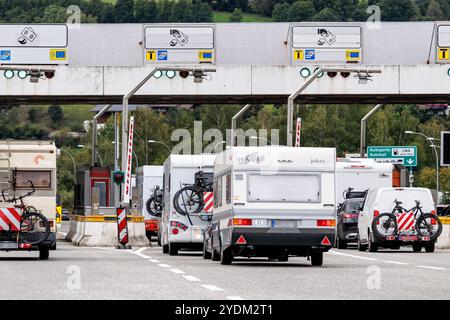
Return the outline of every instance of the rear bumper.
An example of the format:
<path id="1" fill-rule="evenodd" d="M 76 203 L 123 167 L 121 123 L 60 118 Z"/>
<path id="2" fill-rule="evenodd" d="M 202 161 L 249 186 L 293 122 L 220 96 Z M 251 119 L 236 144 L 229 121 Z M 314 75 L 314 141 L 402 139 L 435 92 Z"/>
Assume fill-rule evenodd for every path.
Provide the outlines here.
<path id="1" fill-rule="evenodd" d="M 335 238 L 335 228 L 311 228 L 289 229 L 263 228 L 234 228 L 232 232 L 231 243 L 232 250 L 235 255 L 249 255 L 264 256 L 268 254 L 277 254 L 284 253 L 303 256 L 313 252 L 325 252 L 332 248 Z M 245 240 L 246 244 L 240 244 L 238 240 L 242 235 Z"/>
<path id="2" fill-rule="evenodd" d="M 14 243 L 17 247 L 19 245 L 15 242 L 9 241 L 3 242 L 6 243 L 10 243 L 8 244 L 12 247 L 5 246 L 1 246 L 0 244 L 0 251 L 29 251 L 38 250 L 39 248 L 46 247 L 51 248 L 55 246 L 56 242 L 56 232 L 51 232 L 48 238 L 44 241 L 38 245 L 35 245 L 29 248 L 22 248 L 18 247 L 14 248 L 13 245 Z"/>
<path id="3" fill-rule="evenodd" d="M 159 220 L 145 220 L 145 228 L 147 232 L 151 232 L 156 233 L 158 232 L 159 224 Z"/>

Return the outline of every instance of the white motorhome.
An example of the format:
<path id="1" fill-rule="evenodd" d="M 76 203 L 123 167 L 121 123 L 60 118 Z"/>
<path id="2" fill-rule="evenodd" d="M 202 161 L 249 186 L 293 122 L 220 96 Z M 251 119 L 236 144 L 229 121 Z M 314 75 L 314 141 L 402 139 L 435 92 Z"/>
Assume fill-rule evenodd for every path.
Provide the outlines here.
<path id="1" fill-rule="evenodd" d="M 222 264 L 230 264 L 234 257 L 241 256 L 249 257 L 260 256 L 287 262 L 289 256 L 310 256 L 313 265 L 322 265 L 323 253 L 329 250 L 334 242 L 336 221 L 335 192 L 335 176 L 336 150 L 332 148 L 306 148 L 272 147 L 232 147 L 217 155 L 214 167 L 214 208 L 209 242 L 204 245 L 211 245 L 212 260 L 220 260 Z"/>
<path id="2" fill-rule="evenodd" d="M 160 215 L 155 215 L 151 212 L 149 212 L 150 201 L 154 194 L 154 187 L 159 186 L 162 190 L 163 180 L 163 166 L 153 165 L 148 165 L 136 168 L 136 187 L 138 191 L 138 195 L 137 197 L 138 201 L 137 208 L 140 213 L 144 216 L 146 232 L 148 238 L 150 241 L 152 236 L 157 236 L 160 217 Z"/>
<path id="3" fill-rule="evenodd" d="M 163 211 L 159 231 L 163 252 L 172 255 L 177 255 L 179 249 L 186 248 L 196 248 L 201 249 L 203 244 L 203 231 L 209 223 L 207 219 L 208 215 L 203 209 L 199 212 L 189 215 L 180 213 L 174 206 L 174 197 L 177 192 L 185 186 L 194 184 L 195 180 L 195 175 L 199 170 L 212 175 L 214 163 L 216 155 L 208 154 L 200 155 L 170 155 L 164 163 L 163 190 Z"/>
<path id="4" fill-rule="evenodd" d="M 50 228 L 50 233 L 46 240 L 40 243 L 36 246 L 29 247 L 25 246 L 25 250 L 39 250 L 40 254 L 40 259 L 47 259 L 49 255 L 49 249 L 56 249 L 56 191 L 57 187 L 56 168 L 57 149 L 53 141 L 28 141 L 6 140 L 0 142 L 0 192 L 3 191 L 4 197 L 0 196 L 0 209 L 13 208 L 14 203 L 7 201 L 15 198 L 29 194 L 23 200 L 25 207 L 32 207 L 41 213 L 48 221 Z M 3 224 L 0 233 L 0 249 L 7 250 L 18 250 L 23 248 L 17 246 L 11 242 L 11 238 L 5 230 L 5 221 L 8 217 L 3 216 Z M 15 204 L 21 204 L 17 200 Z M 33 193 L 33 186 L 35 190 Z"/>
<path id="5" fill-rule="evenodd" d="M 393 165 L 388 163 L 377 163 L 374 159 L 360 158 L 353 158 L 338 159 L 336 165 L 336 199 L 337 203 L 341 203 L 345 200 L 343 196 L 345 191 L 351 188 L 356 191 L 364 191 L 369 189 L 373 189 L 385 187 L 392 187 L 393 181 Z"/>

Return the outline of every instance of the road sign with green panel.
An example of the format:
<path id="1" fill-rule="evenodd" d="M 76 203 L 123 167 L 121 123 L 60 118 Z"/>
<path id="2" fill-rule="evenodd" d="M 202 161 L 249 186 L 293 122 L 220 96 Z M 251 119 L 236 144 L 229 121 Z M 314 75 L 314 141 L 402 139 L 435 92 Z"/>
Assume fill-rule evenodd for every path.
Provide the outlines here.
<path id="1" fill-rule="evenodd" d="M 367 154 L 368 158 L 374 159 L 378 162 L 383 163 L 388 163 L 399 164 L 410 167 L 414 167 L 417 166 L 417 146 L 369 146 L 367 150 Z"/>

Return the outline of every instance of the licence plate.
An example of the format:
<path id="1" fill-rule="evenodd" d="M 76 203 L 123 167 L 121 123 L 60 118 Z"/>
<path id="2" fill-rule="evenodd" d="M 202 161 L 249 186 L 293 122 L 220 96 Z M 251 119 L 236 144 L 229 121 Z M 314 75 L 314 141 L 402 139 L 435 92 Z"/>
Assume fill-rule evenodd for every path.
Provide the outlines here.
<path id="1" fill-rule="evenodd" d="M 272 220 L 272 227 L 279 228 L 297 228 L 298 226 L 298 221 L 296 220 Z"/>
<path id="2" fill-rule="evenodd" d="M 7 249 L 11 250 L 18 249 L 19 246 L 18 243 L 14 242 L 0 242 L 0 249 Z"/>
<path id="3" fill-rule="evenodd" d="M 399 240 L 402 241 L 417 241 L 418 239 L 418 237 L 414 235 L 409 235 L 411 236 L 399 236 Z"/>

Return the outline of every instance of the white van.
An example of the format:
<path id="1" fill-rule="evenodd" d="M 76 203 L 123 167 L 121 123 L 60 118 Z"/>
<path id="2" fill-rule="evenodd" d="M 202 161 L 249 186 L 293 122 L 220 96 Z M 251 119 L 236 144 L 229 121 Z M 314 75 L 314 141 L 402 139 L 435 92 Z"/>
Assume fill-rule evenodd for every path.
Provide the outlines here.
<path id="1" fill-rule="evenodd" d="M 369 189 L 373 189 L 387 187 L 392 187 L 393 173 L 393 165 L 388 163 L 377 163 L 374 159 L 360 158 L 347 158 L 343 159 L 338 159 L 336 165 L 336 199 L 337 203 L 341 203 L 345 200 L 343 196 L 345 191 L 351 188 L 356 191 L 364 191 Z"/>
<path id="2" fill-rule="evenodd" d="M 222 264 L 231 264 L 234 257 L 240 256 L 249 257 L 267 257 L 281 261 L 287 261 L 289 256 L 310 256 L 312 265 L 321 265 L 323 261 L 323 253 L 329 250 L 334 242 L 336 221 L 335 192 L 335 168 L 336 150 L 332 148 L 307 148 L 269 147 L 234 147 L 226 150 L 217 156 L 214 167 L 214 206 L 209 244 L 213 260 L 220 260 Z"/>
<path id="3" fill-rule="evenodd" d="M 44 260 L 48 259 L 50 249 L 56 249 L 56 194 L 57 186 L 56 169 L 57 149 L 53 141 L 0 140 L 0 211 L 4 213 L 0 215 L 0 249 L 9 251 L 22 249 L 29 250 L 39 250 L 39 259 Z M 11 201 L 25 195 L 23 199 L 24 206 L 33 212 L 37 211 L 45 217 L 49 225 L 49 233 L 45 241 L 31 246 L 19 243 L 11 235 L 11 227 L 16 223 L 20 224 L 20 216 L 12 217 L 8 212 L 11 208 L 15 212 L 24 213 L 19 209 L 15 210 L 13 205 L 19 205 L 21 201 L 11 202 Z M 43 222 L 39 221 L 40 228 Z"/>
<path id="4" fill-rule="evenodd" d="M 203 241 L 203 230 L 209 223 L 209 216 L 204 209 L 199 212 L 188 215 L 178 212 L 174 205 L 174 197 L 176 193 L 186 185 L 192 185 L 195 181 L 195 175 L 199 170 L 212 175 L 216 155 L 209 154 L 193 155 L 172 155 L 168 157 L 164 163 L 163 188 L 163 211 L 159 231 L 163 252 L 172 255 L 177 255 L 180 248 L 187 248 L 202 249 Z"/>
<path id="5" fill-rule="evenodd" d="M 380 188 L 370 190 L 367 194 L 361 211 L 359 216 L 358 225 L 359 236 L 358 243 L 358 248 L 361 252 L 367 249 L 372 252 L 377 251 L 378 247 L 383 247 L 395 249 L 399 249 L 401 245 L 413 245 L 414 251 L 420 251 L 424 246 L 427 252 L 434 251 L 434 242 L 427 239 L 421 239 L 416 230 L 414 215 L 411 216 L 411 209 L 416 206 L 416 201 L 419 201 L 422 208 L 423 213 L 436 213 L 435 204 L 430 190 L 425 188 Z M 399 227 L 393 229 L 394 234 L 384 237 L 377 236 L 373 229 L 373 222 L 375 217 L 385 213 L 392 213 L 396 205 L 396 200 L 401 207 L 403 207 L 408 215 L 404 223 L 399 222 Z M 397 215 L 397 221 L 400 216 Z"/>
<path id="6" fill-rule="evenodd" d="M 147 238 L 151 241 L 151 236 L 157 236 L 160 217 L 159 215 L 155 215 L 148 211 L 150 198 L 154 196 L 154 187 L 159 186 L 162 190 L 163 180 L 163 166 L 153 165 L 148 165 L 136 168 L 136 186 L 138 194 L 138 204 L 137 209 L 144 217 Z"/>

